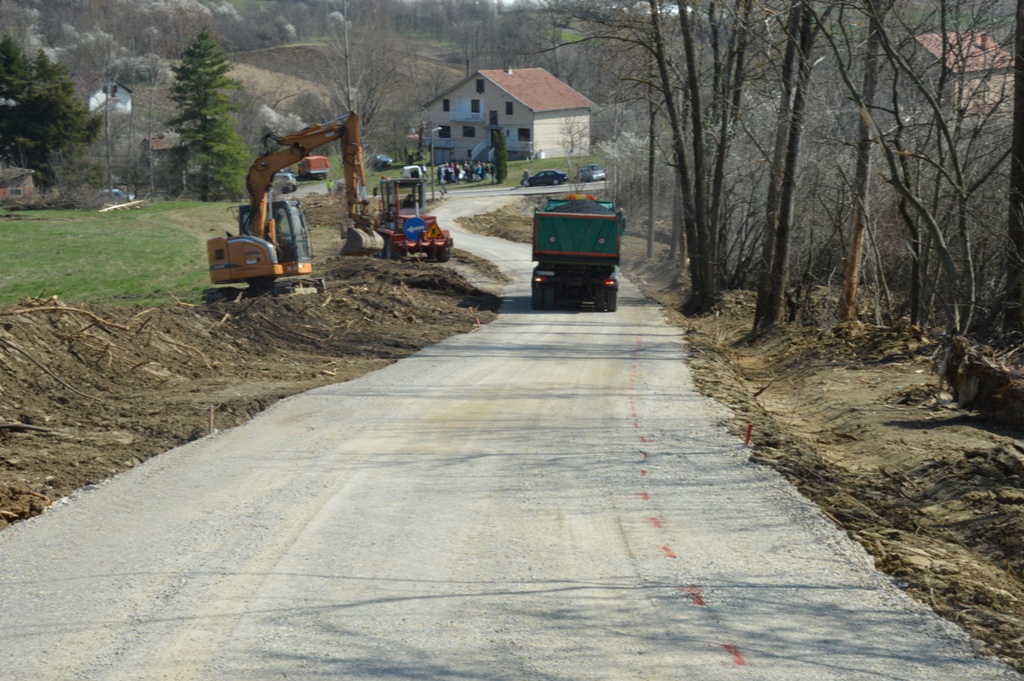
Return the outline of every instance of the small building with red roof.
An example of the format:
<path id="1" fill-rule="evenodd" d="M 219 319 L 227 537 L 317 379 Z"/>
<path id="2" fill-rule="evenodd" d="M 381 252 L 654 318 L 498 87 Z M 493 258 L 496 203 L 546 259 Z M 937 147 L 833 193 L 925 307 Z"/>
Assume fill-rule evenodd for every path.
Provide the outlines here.
<path id="1" fill-rule="evenodd" d="M 934 66 L 942 69 L 946 79 L 956 87 L 957 105 L 969 114 L 987 114 L 1002 103 L 1003 110 L 1010 111 L 1009 99 L 1012 89 L 1013 56 L 989 34 L 981 31 L 959 31 L 961 32 L 928 33 L 915 36 L 915 42 Z"/>
<path id="2" fill-rule="evenodd" d="M 591 111 L 594 106 L 593 102 L 542 68 L 479 70 L 426 103 L 436 162 L 472 160 L 483 161 L 493 160 L 492 134 L 504 134 L 510 159 L 557 157 L 589 153 Z"/>

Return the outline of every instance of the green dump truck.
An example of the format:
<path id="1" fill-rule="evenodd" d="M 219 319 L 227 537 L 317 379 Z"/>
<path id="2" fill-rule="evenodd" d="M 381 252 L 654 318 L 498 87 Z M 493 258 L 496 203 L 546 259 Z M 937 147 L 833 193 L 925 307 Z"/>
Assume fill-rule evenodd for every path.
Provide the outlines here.
<path id="1" fill-rule="evenodd" d="M 618 267 L 620 260 L 620 239 L 625 230 L 625 219 L 612 202 L 571 195 L 563 199 L 550 199 L 542 210 L 534 211 L 533 258 L 537 263 L 532 278 L 532 308 L 536 310 L 572 305 L 577 306 L 592 305 L 595 311 L 613 312 L 617 309 Z"/>

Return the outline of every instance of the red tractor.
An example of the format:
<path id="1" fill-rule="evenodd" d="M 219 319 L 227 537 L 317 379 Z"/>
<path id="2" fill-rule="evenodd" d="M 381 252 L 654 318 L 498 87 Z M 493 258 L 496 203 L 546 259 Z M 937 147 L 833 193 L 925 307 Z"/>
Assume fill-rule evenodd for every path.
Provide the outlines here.
<path id="1" fill-rule="evenodd" d="M 381 200 L 381 210 L 374 230 L 383 238 L 384 246 L 380 253 L 381 258 L 393 259 L 412 254 L 421 253 L 439 262 L 446 262 L 451 259 L 453 240 L 449 231 L 440 228 L 434 216 L 425 214 L 425 199 L 426 181 L 424 177 L 414 178 L 381 178 L 379 196 Z"/>

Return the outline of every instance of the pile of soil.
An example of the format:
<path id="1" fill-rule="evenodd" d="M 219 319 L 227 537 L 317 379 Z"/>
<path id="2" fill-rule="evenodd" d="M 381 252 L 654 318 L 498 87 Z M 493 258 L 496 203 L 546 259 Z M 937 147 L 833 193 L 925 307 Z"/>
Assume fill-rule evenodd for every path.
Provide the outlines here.
<path id="1" fill-rule="evenodd" d="M 892 576 L 906 591 L 972 634 L 982 651 L 1024 671 L 1024 451 L 1019 432 L 976 413 L 959 409 L 935 372 L 946 347 L 940 334 L 911 326 L 884 328 L 856 322 L 827 329 L 793 324 L 751 340 L 755 298 L 751 292 L 728 292 L 712 312 L 696 319 L 679 313 L 687 293 L 677 265 L 669 261 L 665 245 L 657 245 L 648 260 L 646 240 L 626 235 L 623 245 L 623 269 L 649 296 L 664 304 L 667 319 L 684 330 L 694 377 L 702 392 L 729 406 L 734 415 L 727 425 L 744 442 L 750 432 L 750 459 L 778 470 L 875 558 L 877 569 Z M 463 228 L 524 243 L 530 242 L 533 203 L 526 201 L 494 213 L 462 221 Z M 819 295 L 814 304 L 836 307 L 838 302 Z"/>
<path id="2" fill-rule="evenodd" d="M 460 271 L 478 282 L 498 278 L 496 267 L 458 250 L 447 267 L 418 258 L 392 261 L 331 255 L 314 261 L 315 273 L 326 280 L 325 294 L 251 298 L 213 304 L 150 308 L 64 303 L 58 299 L 34 300 L 0 309 L 0 528 L 42 512 L 53 500 L 130 468 L 154 455 L 217 430 L 239 425 L 278 400 L 318 386 L 353 379 L 450 336 L 468 332 L 493 319 L 501 300 L 469 284 Z M 315 229 L 316 251 L 330 255 L 340 251 L 339 229 Z M 326 227 L 340 211 L 320 197 L 310 201 L 309 212 Z"/>

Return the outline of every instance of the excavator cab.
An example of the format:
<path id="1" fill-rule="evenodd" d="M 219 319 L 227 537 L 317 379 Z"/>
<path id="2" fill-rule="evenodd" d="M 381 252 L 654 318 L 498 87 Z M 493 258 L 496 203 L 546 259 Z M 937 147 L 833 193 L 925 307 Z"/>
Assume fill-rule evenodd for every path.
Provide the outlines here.
<path id="1" fill-rule="evenodd" d="M 252 207 L 248 203 L 239 207 L 238 220 L 239 234 L 214 238 L 207 242 L 211 281 L 215 284 L 247 284 L 254 294 L 278 292 L 278 283 L 283 290 L 292 292 L 305 287 L 306 281 L 278 281 L 284 277 L 302 277 L 312 273 L 312 251 L 304 212 L 297 201 L 272 201 L 266 225 L 252 225 Z M 322 283 L 309 279 L 309 284 L 314 288 L 322 288 Z M 226 291 L 219 299 L 230 298 L 234 292 Z M 272 218 L 274 222 L 273 230 L 269 229 Z"/>
<path id="2" fill-rule="evenodd" d="M 282 262 L 310 263 L 312 258 L 312 250 L 308 232 L 306 216 L 301 204 L 296 201 L 282 201 L 272 201 L 270 215 L 275 221 L 276 244 L 278 251 L 278 259 Z M 243 235 L 267 233 L 266 225 L 262 230 L 253 230 L 251 224 L 251 206 L 247 204 L 239 207 L 239 233 Z"/>

